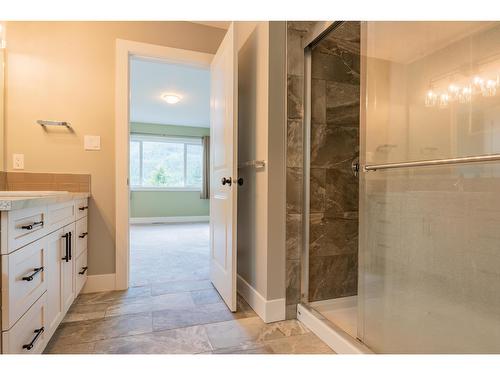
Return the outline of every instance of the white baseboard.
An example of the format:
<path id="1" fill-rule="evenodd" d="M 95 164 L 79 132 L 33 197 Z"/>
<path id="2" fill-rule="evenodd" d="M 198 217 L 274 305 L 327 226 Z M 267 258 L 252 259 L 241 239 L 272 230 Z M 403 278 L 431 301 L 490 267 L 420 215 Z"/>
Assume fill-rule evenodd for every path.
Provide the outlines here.
<path id="1" fill-rule="evenodd" d="M 201 222 L 209 222 L 209 216 L 174 216 L 170 217 L 131 217 L 129 220 L 130 224 L 145 224 L 166 223 L 178 223 Z"/>
<path id="2" fill-rule="evenodd" d="M 86 293 L 92 293 L 97 292 L 110 291 L 115 290 L 115 281 L 116 277 L 114 273 L 112 274 L 92 275 L 88 276 L 87 280 L 83 288 L 81 293 L 85 294 Z"/>
<path id="3" fill-rule="evenodd" d="M 330 347 L 334 351 L 339 354 L 369 354 L 373 353 L 370 349 L 337 326 L 329 321 L 319 314 L 311 309 L 301 304 L 297 304 L 297 319 L 300 321 Z"/>
<path id="4" fill-rule="evenodd" d="M 238 292 L 259 316 L 263 321 L 267 323 L 284 320 L 285 316 L 286 305 L 285 298 L 269 300 L 267 300 L 243 278 L 238 274 L 237 281 L 237 288 Z"/>

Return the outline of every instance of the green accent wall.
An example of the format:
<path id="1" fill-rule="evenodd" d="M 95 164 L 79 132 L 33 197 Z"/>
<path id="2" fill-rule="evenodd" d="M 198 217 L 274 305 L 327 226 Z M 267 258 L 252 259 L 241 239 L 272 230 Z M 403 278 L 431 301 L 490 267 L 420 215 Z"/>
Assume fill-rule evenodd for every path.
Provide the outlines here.
<path id="1" fill-rule="evenodd" d="M 209 216 L 209 200 L 200 199 L 200 192 L 196 191 L 132 191 L 130 205 L 131 217 L 164 217 L 187 216 Z M 202 136 L 209 135 L 211 129 L 207 128 L 141 123 L 130 123 L 130 132 L 143 134 L 173 136 Z"/>
<path id="2" fill-rule="evenodd" d="M 131 217 L 161 217 L 184 216 L 209 216 L 209 200 L 200 199 L 200 192 L 176 192 L 154 191 L 132 191 L 131 196 Z"/>

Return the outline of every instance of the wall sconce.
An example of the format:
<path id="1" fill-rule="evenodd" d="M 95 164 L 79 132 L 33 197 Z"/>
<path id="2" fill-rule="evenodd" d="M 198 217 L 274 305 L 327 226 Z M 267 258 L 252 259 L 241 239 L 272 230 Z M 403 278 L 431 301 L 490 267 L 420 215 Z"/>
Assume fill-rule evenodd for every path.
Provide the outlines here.
<path id="1" fill-rule="evenodd" d="M 428 91 L 425 98 L 425 106 L 428 107 L 432 107 L 436 105 L 437 101 L 437 95 L 432 89 Z"/>
<path id="2" fill-rule="evenodd" d="M 442 108 L 446 108 L 448 106 L 449 102 L 449 98 L 448 94 L 441 94 L 439 98 L 439 107 Z"/>
<path id="3" fill-rule="evenodd" d="M 493 97 L 497 95 L 500 84 L 500 75 L 496 74 L 496 79 L 489 78 L 485 79 L 479 76 L 476 76 L 466 81 L 462 80 L 457 83 L 452 83 L 444 90 L 435 89 L 436 87 L 434 82 L 433 86 L 434 88 L 427 91 L 425 98 L 425 107 L 435 107 L 436 105 L 440 108 L 445 108 L 452 102 L 458 101 L 461 104 L 466 104 L 471 103 L 473 96 Z"/>
<path id="4" fill-rule="evenodd" d="M 485 88 L 483 94 L 485 96 L 492 97 L 490 96 L 495 96 L 497 91 L 497 85 L 498 87 L 497 81 L 491 79 L 486 81 Z"/>
<path id="5" fill-rule="evenodd" d="M 450 100 L 457 100 L 460 92 L 460 87 L 454 84 L 450 84 L 448 88 L 448 93 Z"/>
<path id="6" fill-rule="evenodd" d="M 468 87 L 464 87 L 461 91 L 458 98 L 459 99 L 459 103 L 464 104 L 470 103 L 472 98 L 472 90 L 471 88 L 467 86 Z"/>

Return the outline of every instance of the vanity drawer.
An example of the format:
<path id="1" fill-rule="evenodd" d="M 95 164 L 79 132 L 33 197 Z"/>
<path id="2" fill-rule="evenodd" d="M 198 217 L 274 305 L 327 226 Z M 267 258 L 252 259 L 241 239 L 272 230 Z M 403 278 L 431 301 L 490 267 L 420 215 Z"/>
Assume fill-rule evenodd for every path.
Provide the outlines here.
<path id="1" fill-rule="evenodd" d="M 74 221 L 76 216 L 75 209 L 74 200 L 69 201 L 55 204 L 48 206 L 48 216 L 47 214 L 49 232 L 54 231 Z"/>
<path id="2" fill-rule="evenodd" d="M 76 222 L 76 248 L 75 257 L 78 258 L 81 253 L 87 249 L 87 239 L 88 235 L 87 226 L 87 218 L 85 217 L 80 219 Z"/>
<path id="3" fill-rule="evenodd" d="M 44 205 L 39 207 L 35 207 L 11 211 L 5 211 L 1 213 L 1 221 L 2 233 L 1 244 L 2 254 L 7 254 L 21 247 L 42 237 L 48 233 L 47 213 L 47 209 Z"/>
<path id="4" fill-rule="evenodd" d="M 2 333 L 2 352 L 5 354 L 38 354 L 42 353 L 46 345 L 47 339 L 47 334 L 45 331 L 47 302 L 45 292 L 29 309 L 11 329 Z"/>
<path id="5" fill-rule="evenodd" d="M 76 218 L 77 220 L 81 218 L 86 217 L 88 214 L 88 198 L 81 198 L 83 199 L 79 199 L 75 200 L 75 204 Z"/>
<path id="6" fill-rule="evenodd" d="M 87 261 L 87 251 L 85 250 L 77 259 L 76 263 L 75 264 L 75 276 L 76 280 L 75 283 L 76 287 L 76 291 L 75 295 L 78 295 L 83 287 L 87 279 L 88 268 Z"/>
<path id="7" fill-rule="evenodd" d="M 6 330 L 12 327 L 16 322 L 28 309 L 46 290 L 47 251 L 46 246 L 46 241 L 42 238 L 8 255 L 2 255 L 2 329 Z"/>

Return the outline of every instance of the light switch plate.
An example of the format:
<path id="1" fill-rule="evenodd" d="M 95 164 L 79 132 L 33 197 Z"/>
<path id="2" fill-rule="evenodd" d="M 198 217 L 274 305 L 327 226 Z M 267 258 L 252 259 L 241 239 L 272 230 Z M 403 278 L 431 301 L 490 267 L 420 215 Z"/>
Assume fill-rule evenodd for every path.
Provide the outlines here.
<path id="1" fill-rule="evenodd" d="M 24 169 L 24 154 L 13 154 L 13 169 L 21 170 Z"/>
<path id="2" fill-rule="evenodd" d="M 84 138 L 84 149 L 87 150 L 100 150 L 101 148 L 100 140 L 100 136 L 89 135 L 85 135 Z"/>

